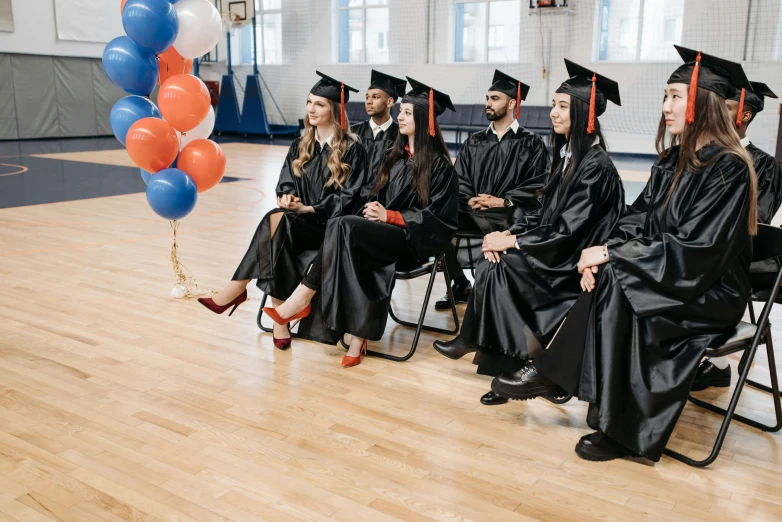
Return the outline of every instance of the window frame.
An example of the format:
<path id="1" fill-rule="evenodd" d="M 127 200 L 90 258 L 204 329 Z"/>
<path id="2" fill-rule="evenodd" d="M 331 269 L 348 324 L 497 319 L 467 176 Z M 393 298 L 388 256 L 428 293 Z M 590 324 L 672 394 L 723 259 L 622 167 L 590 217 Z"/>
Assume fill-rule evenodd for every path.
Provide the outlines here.
<path id="1" fill-rule="evenodd" d="M 604 5 L 604 0 L 596 0 L 598 20 L 595 26 L 597 35 L 595 40 L 597 44 L 593 52 L 593 55 L 596 62 L 609 63 L 631 63 L 635 62 L 648 63 L 661 61 L 642 58 L 644 30 L 644 16 L 646 0 L 639 0 L 637 15 L 635 51 L 633 59 L 622 60 L 600 59 L 600 48 L 603 31 L 604 16 L 610 20 L 611 14 L 611 3 L 618 0 L 608 0 L 609 4 L 606 9 Z M 684 18 L 680 19 L 674 18 L 667 18 L 664 20 L 677 20 L 677 28 L 679 21 L 683 26 Z M 662 61 L 672 62 L 676 62 L 675 58 L 667 59 L 663 58 Z M 667 43 L 663 32 L 661 42 Z M 609 32 L 606 28 L 606 36 Z M 622 49 L 621 45 L 617 48 Z"/>
<path id="2" fill-rule="evenodd" d="M 452 3 L 453 8 L 452 35 L 453 46 L 451 54 L 451 63 L 458 64 L 504 63 L 515 63 L 519 61 L 520 41 L 517 50 L 517 56 L 513 59 L 502 61 L 489 61 L 490 50 L 499 48 L 489 46 L 490 32 L 491 4 L 497 2 L 510 1 L 508 0 L 453 0 Z M 480 3 L 485 4 L 485 11 L 483 56 L 479 60 L 471 61 L 462 60 L 457 59 L 457 54 L 459 42 L 463 42 L 463 37 L 456 34 L 459 27 L 457 4 Z M 519 3 L 519 17 L 523 13 L 521 0 L 510 0 Z M 522 20 L 519 19 L 519 25 Z M 505 48 L 504 44 L 501 48 Z"/>
<path id="3" fill-rule="evenodd" d="M 391 0 L 386 0 L 385 4 L 366 5 L 366 0 L 362 0 L 362 5 L 350 6 L 341 6 L 338 0 L 334 0 L 335 13 L 336 19 L 336 63 L 347 65 L 361 65 L 384 64 L 390 63 L 390 36 Z M 388 22 L 389 28 L 384 39 L 385 49 L 389 54 L 389 60 L 385 62 L 368 61 L 367 56 L 367 10 L 372 9 L 386 9 L 388 13 Z M 362 37 L 361 60 L 357 61 L 350 61 L 350 54 L 351 50 L 349 46 L 349 34 L 348 39 L 347 61 L 342 61 L 341 48 L 340 20 L 342 12 L 349 12 L 352 11 L 361 11 L 361 33 Z"/>
<path id="4" fill-rule="evenodd" d="M 279 14 L 282 20 L 285 0 L 280 0 L 280 7 L 272 9 L 263 9 L 264 0 L 253 0 L 255 5 L 255 12 L 256 24 L 254 29 L 252 22 L 239 30 L 238 39 L 240 43 L 240 56 L 239 65 L 244 66 L 266 66 L 283 65 L 283 49 L 281 44 L 280 53 L 280 63 L 266 63 L 266 47 L 264 44 L 265 37 L 263 20 L 265 14 L 275 15 Z M 244 31 L 248 31 L 251 36 L 249 40 L 250 48 L 250 60 L 245 63 L 243 56 L 245 51 L 244 47 L 245 37 Z M 253 64 L 252 54 L 254 45 L 258 47 L 258 55 L 255 59 L 256 64 Z M 258 41 L 258 36 L 260 32 L 260 41 Z"/>

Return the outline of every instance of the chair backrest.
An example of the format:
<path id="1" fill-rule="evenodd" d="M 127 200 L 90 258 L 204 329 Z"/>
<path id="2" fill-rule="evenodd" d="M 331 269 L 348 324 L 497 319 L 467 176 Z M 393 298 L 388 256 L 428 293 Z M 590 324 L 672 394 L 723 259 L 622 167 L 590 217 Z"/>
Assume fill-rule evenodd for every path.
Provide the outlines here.
<path id="1" fill-rule="evenodd" d="M 355 123 L 359 123 L 370 119 L 366 112 L 365 104 L 362 102 L 346 102 L 345 107 L 346 113 L 351 124 Z"/>
<path id="2" fill-rule="evenodd" d="M 782 228 L 769 225 L 758 224 L 758 233 L 753 240 L 753 261 L 761 261 L 778 257 L 782 257 Z"/>

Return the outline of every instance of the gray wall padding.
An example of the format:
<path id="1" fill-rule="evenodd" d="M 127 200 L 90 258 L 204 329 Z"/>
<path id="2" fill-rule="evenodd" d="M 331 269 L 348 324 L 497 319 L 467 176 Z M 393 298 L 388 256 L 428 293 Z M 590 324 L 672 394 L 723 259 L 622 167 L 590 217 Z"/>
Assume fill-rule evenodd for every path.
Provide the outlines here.
<path id="1" fill-rule="evenodd" d="M 109 124 L 110 111 L 114 104 L 126 94 L 108 80 L 99 59 L 8 54 L 0 54 L 0 139 L 24 139 L 70 137 L 85 137 L 113 135 Z"/>

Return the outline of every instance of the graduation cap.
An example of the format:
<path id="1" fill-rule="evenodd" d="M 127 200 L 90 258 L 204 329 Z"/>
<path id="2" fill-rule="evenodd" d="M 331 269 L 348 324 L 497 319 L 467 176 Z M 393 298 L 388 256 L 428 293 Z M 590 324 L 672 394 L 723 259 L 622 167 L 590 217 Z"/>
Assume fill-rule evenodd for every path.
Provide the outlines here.
<path id="1" fill-rule="evenodd" d="M 456 112 L 449 96 L 409 77 L 406 78 L 412 89 L 403 96 L 402 103 L 410 103 L 428 109 L 429 113 L 429 132 L 430 136 L 435 136 L 435 130 L 434 123 L 435 117 L 441 115 L 447 109 Z"/>
<path id="2" fill-rule="evenodd" d="M 752 92 L 752 88 L 740 64 L 680 46 L 673 45 L 685 63 L 675 70 L 669 79 L 667 84 L 676 83 L 689 84 L 686 123 L 693 123 L 695 118 L 695 104 L 698 87 L 711 91 L 726 99 L 731 99 L 737 94 L 737 90 L 745 89 Z"/>
<path id="3" fill-rule="evenodd" d="M 340 103 L 340 124 L 342 129 L 346 129 L 347 121 L 345 110 L 345 104 L 349 99 L 350 91 L 358 93 L 358 90 L 347 85 L 316 70 L 316 74 L 322 78 L 312 88 L 310 93 L 314 95 L 326 98 L 336 103 Z"/>
<path id="4" fill-rule="evenodd" d="M 622 106 L 617 82 L 575 63 L 565 58 L 566 67 L 570 77 L 555 92 L 567 94 L 580 100 L 589 105 L 589 117 L 587 129 L 587 134 L 592 134 L 595 129 L 595 118 L 604 113 L 607 107 L 607 100 L 617 105 Z"/>
<path id="5" fill-rule="evenodd" d="M 764 108 L 764 97 L 775 98 L 779 98 L 765 83 L 750 81 L 752 91 L 748 91 L 744 88 L 731 98 L 735 101 L 739 101 L 739 110 L 737 120 L 737 125 L 741 125 L 742 115 L 744 109 L 744 105 L 748 105 L 754 109 L 756 113 L 761 112 Z"/>
<path id="6" fill-rule="evenodd" d="M 371 82 L 368 89 L 379 89 L 385 92 L 394 99 L 394 101 L 404 96 L 406 87 L 406 80 L 394 77 L 373 69 L 371 72 Z"/>
<path id="7" fill-rule="evenodd" d="M 528 93 L 530 88 L 529 86 L 519 81 L 496 69 L 493 78 L 493 83 L 489 90 L 500 92 L 516 100 L 516 106 L 515 117 L 517 120 L 520 116 L 520 105 L 521 101 L 526 99 Z"/>

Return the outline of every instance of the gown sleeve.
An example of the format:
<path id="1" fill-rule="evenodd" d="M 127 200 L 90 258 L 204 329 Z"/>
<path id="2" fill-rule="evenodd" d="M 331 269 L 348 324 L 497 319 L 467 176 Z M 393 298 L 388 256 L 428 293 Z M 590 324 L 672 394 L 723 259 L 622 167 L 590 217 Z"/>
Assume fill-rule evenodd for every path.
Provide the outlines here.
<path id="1" fill-rule="evenodd" d="M 429 202 L 427 206 L 421 209 L 417 208 L 409 208 L 400 212 L 406 224 L 409 239 L 412 243 L 419 258 L 429 257 L 438 253 L 446 242 L 450 241 L 458 226 L 458 179 L 453 166 L 448 158 L 442 157 L 436 160 L 433 166 L 430 187 Z"/>
<path id="2" fill-rule="evenodd" d="M 543 141 L 539 136 L 535 135 L 525 141 L 519 150 L 518 163 L 522 164 L 521 170 L 522 175 L 518 185 L 501 196 L 510 199 L 515 207 L 519 207 L 525 212 L 531 212 L 540 206 L 537 193 L 543 187 L 550 169 L 550 157 Z"/>
<path id="3" fill-rule="evenodd" d="M 464 211 L 470 211 L 471 209 L 468 204 L 469 200 L 477 195 L 475 188 L 470 177 L 471 153 L 472 148 L 468 146 L 470 139 L 469 137 L 464 143 L 456 159 L 454 166 L 455 171 L 458 176 L 459 188 L 459 208 Z"/>
<path id="4" fill-rule="evenodd" d="M 769 224 L 778 210 L 782 201 L 782 170 L 774 157 L 764 154 L 762 158 L 757 158 L 754 164 L 758 179 L 758 223 Z"/>
<path id="5" fill-rule="evenodd" d="M 356 142 L 350 146 L 343 157 L 343 161 L 351 166 L 351 172 L 342 188 L 330 192 L 313 206 L 315 214 L 321 222 L 325 222 L 329 219 L 339 216 L 353 214 L 363 205 L 362 189 L 367 183 L 368 170 L 366 150 L 360 143 Z"/>
<path id="6" fill-rule="evenodd" d="M 277 198 L 285 194 L 293 194 L 301 198 L 296 189 L 297 185 L 294 177 L 292 163 L 298 156 L 298 150 L 300 139 L 296 139 L 291 145 L 281 170 L 276 189 Z"/>
<path id="7" fill-rule="evenodd" d="M 664 232 L 645 237 L 611 240 L 608 244 L 609 258 L 623 290 L 637 316 L 642 317 L 661 313 L 688 303 L 706 291 L 717 281 L 745 247 L 750 239 L 747 226 L 749 207 L 749 169 L 742 159 L 726 154 L 712 163 L 700 176 L 704 177 L 695 200 L 678 221 L 681 225 Z"/>
<path id="8" fill-rule="evenodd" d="M 530 264 L 543 279 L 553 286 L 564 276 L 572 272 L 584 247 L 583 238 L 587 236 L 606 213 L 606 205 L 615 206 L 617 197 L 623 197 L 623 192 L 618 174 L 613 166 L 607 166 L 603 163 L 585 160 L 579 167 L 580 172 L 573 173 L 577 177 L 574 183 L 569 187 L 563 212 L 549 223 L 528 230 L 516 237 L 522 253 Z M 604 238 L 611 231 L 607 229 Z"/>

